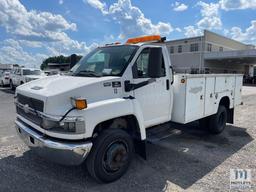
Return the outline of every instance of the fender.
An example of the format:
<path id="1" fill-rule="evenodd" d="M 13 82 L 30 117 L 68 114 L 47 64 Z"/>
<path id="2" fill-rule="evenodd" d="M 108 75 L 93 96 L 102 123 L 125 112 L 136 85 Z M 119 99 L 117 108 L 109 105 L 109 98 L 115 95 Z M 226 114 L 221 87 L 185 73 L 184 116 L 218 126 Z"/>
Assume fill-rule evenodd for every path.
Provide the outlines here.
<path id="1" fill-rule="evenodd" d="M 141 140 L 145 140 L 146 136 L 145 130 L 143 122 L 143 116 L 140 114 L 138 114 L 138 111 L 134 109 L 134 105 L 132 100 L 130 99 L 118 98 L 113 98 L 115 99 L 110 99 L 88 104 L 88 108 L 83 112 L 85 112 L 84 117 L 85 115 L 86 129 L 85 138 L 86 138 L 92 137 L 93 132 L 95 128 L 99 123 L 115 118 L 128 115 L 134 115 L 137 119 L 139 125 L 141 137 Z"/>
<path id="2" fill-rule="evenodd" d="M 229 103 L 229 108 L 227 108 L 228 117 L 227 122 L 233 124 L 234 122 L 234 98 L 233 100 L 234 96 L 231 92 L 226 92 L 226 96 L 225 94 L 221 94 L 218 101 L 218 106 L 220 105 L 220 101 L 224 98 L 228 98 L 229 102 L 228 105 Z"/>
<path id="3" fill-rule="evenodd" d="M 234 107 L 234 100 L 233 99 L 234 95 L 233 97 L 230 91 L 227 92 L 226 90 L 225 92 L 217 93 L 217 97 L 218 97 L 216 102 L 217 102 L 218 105 L 216 106 L 219 106 L 221 99 L 225 98 L 223 97 L 228 97 L 229 99 L 229 103 L 230 101 L 229 105 L 229 109 L 235 108 Z M 219 108 L 216 108 L 216 113 L 218 109 Z"/>

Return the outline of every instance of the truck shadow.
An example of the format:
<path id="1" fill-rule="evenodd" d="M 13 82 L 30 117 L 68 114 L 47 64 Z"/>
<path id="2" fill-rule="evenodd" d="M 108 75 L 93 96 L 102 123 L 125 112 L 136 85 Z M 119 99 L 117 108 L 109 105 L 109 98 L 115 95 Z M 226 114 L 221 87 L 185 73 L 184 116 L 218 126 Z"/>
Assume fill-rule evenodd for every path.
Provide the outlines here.
<path id="1" fill-rule="evenodd" d="M 14 95 L 15 93 L 16 92 L 8 87 L 3 87 L 5 88 L 0 88 L 0 92 L 1 91 L 5 93 Z"/>
<path id="2" fill-rule="evenodd" d="M 203 130 L 198 130 L 197 125 L 194 123 L 184 126 L 175 124 L 164 129 L 170 132 L 168 137 L 153 140 L 149 141 L 147 148 L 148 150 L 148 160 L 146 161 L 136 156 L 127 174 L 117 181 L 109 184 L 99 184 L 89 177 L 85 169 L 84 165 L 76 167 L 70 167 L 58 165 L 47 161 L 37 156 L 31 150 L 16 148 L 7 149 L 13 154 L 0 159 L 0 191 L 6 190 L 17 191 L 21 190 L 26 191 L 112 191 L 162 191 L 167 181 L 175 184 L 185 190 L 206 175 L 247 144 L 254 139 L 247 133 L 245 129 L 229 125 L 223 134 L 215 136 L 208 135 Z M 20 155 L 15 154 L 20 152 Z"/>
<path id="3" fill-rule="evenodd" d="M 227 159 L 253 140 L 253 139 L 246 131 L 246 129 L 230 125 L 227 126 L 225 131 L 219 135 L 210 135 L 205 131 L 198 128 L 198 122 L 194 122 L 187 125 L 181 125 L 173 123 L 170 123 L 166 130 L 170 131 L 169 137 L 157 140 L 150 141 L 148 149 L 149 164 L 163 177 L 167 180 L 175 184 L 184 189 L 186 189 L 192 185 L 221 164 Z"/>

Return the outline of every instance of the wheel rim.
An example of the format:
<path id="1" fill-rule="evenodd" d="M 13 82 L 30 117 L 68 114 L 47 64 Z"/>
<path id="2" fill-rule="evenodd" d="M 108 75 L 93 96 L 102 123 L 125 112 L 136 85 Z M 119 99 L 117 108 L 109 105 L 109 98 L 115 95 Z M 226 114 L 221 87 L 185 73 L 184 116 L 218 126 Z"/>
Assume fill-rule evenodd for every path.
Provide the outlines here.
<path id="1" fill-rule="evenodd" d="M 105 171 L 111 173 L 119 171 L 121 168 L 125 166 L 128 161 L 128 149 L 127 144 L 123 141 L 114 141 L 116 142 L 112 142 L 106 149 L 103 158 L 103 166 Z"/>

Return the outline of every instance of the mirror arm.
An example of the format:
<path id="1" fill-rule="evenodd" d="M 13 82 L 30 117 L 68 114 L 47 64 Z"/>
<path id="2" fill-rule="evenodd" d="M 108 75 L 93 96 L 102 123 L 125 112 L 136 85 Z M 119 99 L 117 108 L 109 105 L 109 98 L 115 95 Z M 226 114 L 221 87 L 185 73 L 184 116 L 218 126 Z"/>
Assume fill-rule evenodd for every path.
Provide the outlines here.
<path id="1" fill-rule="evenodd" d="M 125 88 L 125 92 L 129 92 L 133 90 L 136 90 L 137 89 L 145 86 L 156 81 L 156 79 L 154 78 L 152 78 L 146 81 L 143 81 L 139 83 L 135 84 L 130 83 L 130 81 L 128 81 L 128 80 L 124 82 Z"/>

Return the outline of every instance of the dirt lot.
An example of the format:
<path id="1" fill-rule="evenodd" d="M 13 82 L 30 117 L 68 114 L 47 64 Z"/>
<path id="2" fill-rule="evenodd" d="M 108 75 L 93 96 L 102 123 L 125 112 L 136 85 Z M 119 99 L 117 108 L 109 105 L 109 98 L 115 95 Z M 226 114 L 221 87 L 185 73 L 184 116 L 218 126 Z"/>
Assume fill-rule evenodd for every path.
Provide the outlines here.
<path id="1" fill-rule="evenodd" d="M 0 191 L 74 191 L 123 191 L 184 191 L 229 191 L 230 183 L 230 169 L 235 168 L 252 169 L 253 182 L 256 186 L 256 144 L 255 140 L 256 136 L 256 87 L 243 87 L 243 97 L 244 105 L 236 108 L 235 115 L 235 125 L 229 125 L 222 135 L 214 136 L 207 135 L 203 130 L 198 130 L 196 123 L 185 126 L 178 126 L 177 129 L 166 129 L 169 125 L 158 128 L 164 132 L 168 131 L 168 137 L 161 136 L 162 132 L 158 133 L 157 138 L 152 137 L 151 141 L 148 145 L 148 160 L 146 161 L 138 157 L 135 158 L 127 174 L 119 180 L 113 183 L 105 185 L 98 184 L 88 176 L 83 166 L 73 167 L 67 167 L 58 165 L 48 162 L 32 153 L 21 141 L 16 135 L 14 126 L 15 112 L 13 101 L 13 93 L 6 89 L 0 91 Z M 256 192 L 256 188 L 250 190 Z"/>

